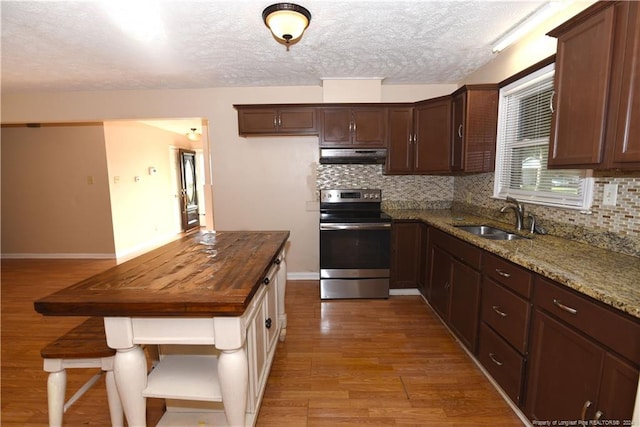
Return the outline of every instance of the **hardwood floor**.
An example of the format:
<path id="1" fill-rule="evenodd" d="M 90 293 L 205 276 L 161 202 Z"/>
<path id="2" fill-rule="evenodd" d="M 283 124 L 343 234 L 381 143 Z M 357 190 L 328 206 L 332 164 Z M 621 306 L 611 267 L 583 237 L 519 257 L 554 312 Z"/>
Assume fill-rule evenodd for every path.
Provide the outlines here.
<path id="1" fill-rule="evenodd" d="M 279 343 L 257 422 L 257 426 L 386 426 L 390 425 L 423 426 L 522 426 L 521 422 L 419 296 L 395 296 L 387 300 L 344 300 L 320 302 L 317 282 L 289 282 L 286 301 L 288 320 L 286 342 Z M 114 261 L 96 260 L 3 260 L 1 274 L 2 308 L 2 382 L 1 425 L 6 426 L 47 426 L 46 377 L 39 352 L 45 344 L 81 322 L 82 318 L 44 317 L 33 311 L 34 300 L 114 265 Z M 64 417 L 65 425 L 110 425 L 103 379 L 68 410 Z M 94 370 L 69 370 L 68 375 L 68 396 L 93 374 Z M 162 400 L 148 399 L 148 423 L 153 426 L 162 414 Z"/>

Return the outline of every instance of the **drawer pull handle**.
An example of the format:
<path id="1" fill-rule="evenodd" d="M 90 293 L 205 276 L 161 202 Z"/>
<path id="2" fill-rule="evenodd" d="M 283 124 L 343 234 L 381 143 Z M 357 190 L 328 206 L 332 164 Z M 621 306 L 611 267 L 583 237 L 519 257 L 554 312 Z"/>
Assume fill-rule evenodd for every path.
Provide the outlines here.
<path id="1" fill-rule="evenodd" d="M 574 315 L 577 314 L 577 310 L 568 306 L 567 306 L 562 303 L 558 299 L 554 299 L 553 302 L 554 305 L 567 312 Z"/>
<path id="2" fill-rule="evenodd" d="M 489 353 L 489 356 L 492 361 L 498 366 L 503 366 L 503 362 L 500 361 L 496 358 L 494 353 Z"/>
<path id="3" fill-rule="evenodd" d="M 266 276 L 263 280 L 263 284 L 265 285 L 269 285 L 270 281 L 271 280 L 267 277 Z"/>
<path id="4" fill-rule="evenodd" d="M 510 278 L 511 276 L 510 274 L 499 269 L 495 269 L 496 272 L 501 276 L 506 278 Z"/>
<path id="5" fill-rule="evenodd" d="M 584 404 L 582 409 L 581 416 L 581 420 L 584 421 L 585 421 L 586 413 L 587 409 L 591 406 L 592 402 L 590 400 L 586 400 Z"/>
<path id="6" fill-rule="evenodd" d="M 272 325 L 272 320 L 273 319 L 269 318 L 265 320 L 265 327 L 268 329 L 270 329 Z"/>
<path id="7" fill-rule="evenodd" d="M 507 317 L 508 315 L 508 314 L 500 310 L 500 307 L 496 305 L 493 305 L 492 308 L 496 313 L 502 317 Z"/>

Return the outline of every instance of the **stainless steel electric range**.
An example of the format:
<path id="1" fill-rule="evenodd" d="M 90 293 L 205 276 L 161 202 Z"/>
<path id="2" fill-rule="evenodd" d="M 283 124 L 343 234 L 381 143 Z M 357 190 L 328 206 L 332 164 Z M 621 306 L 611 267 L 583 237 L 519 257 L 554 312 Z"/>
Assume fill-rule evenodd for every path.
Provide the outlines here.
<path id="1" fill-rule="evenodd" d="M 381 211 L 381 189 L 333 189 L 320 191 L 320 299 L 363 298 L 389 298 L 391 221 L 391 217 Z"/>

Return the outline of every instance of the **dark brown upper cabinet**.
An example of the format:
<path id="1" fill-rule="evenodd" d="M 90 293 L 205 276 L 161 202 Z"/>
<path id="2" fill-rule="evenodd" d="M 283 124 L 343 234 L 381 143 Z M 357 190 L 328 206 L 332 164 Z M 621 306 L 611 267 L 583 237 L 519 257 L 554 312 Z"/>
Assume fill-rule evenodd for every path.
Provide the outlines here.
<path id="1" fill-rule="evenodd" d="M 385 170 L 385 174 L 433 174 L 449 172 L 451 113 L 451 100 L 450 96 L 446 96 L 416 103 L 411 106 L 394 106 L 389 108 L 389 145 Z"/>
<path id="2" fill-rule="evenodd" d="M 385 165 L 385 173 L 390 174 L 414 174 L 414 168 L 415 144 L 413 144 L 414 138 L 414 109 L 412 105 L 396 106 L 388 108 L 388 146 L 387 157 Z"/>
<path id="3" fill-rule="evenodd" d="M 452 94 L 452 119 L 451 172 L 479 173 L 493 171 L 495 166 L 495 153 L 497 129 L 498 107 L 498 85 L 468 85 L 462 87 Z"/>
<path id="4" fill-rule="evenodd" d="M 445 173 L 450 172 L 451 134 L 451 96 L 446 96 L 417 103 L 414 110 L 415 129 L 414 140 L 414 173 L 418 174 L 431 173 Z"/>
<path id="5" fill-rule="evenodd" d="M 640 84 L 640 22 L 638 2 L 598 2 L 550 32 L 551 36 L 558 38 L 556 59 L 554 108 L 548 164 L 554 168 L 640 169 L 640 125 L 636 119 L 640 113 L 640 97 L 637 85 Z"/>
<path id="6" fill-rule="evenodd" d="M 318 133 L 316 109 L 312 107 L 307 107 L 256 105 L 234 105 L 238 112 L 239 136 L 295 135 L 317 135 Z"/>
<path id="7" fill-rule="evenodd" d="M 379 148 L 387 147 L 387 108 L 376 106 L 334 106 L 319 108 L 320 142 L 320 147 L 333 147 L 337 148 L 346 147 Z"/>

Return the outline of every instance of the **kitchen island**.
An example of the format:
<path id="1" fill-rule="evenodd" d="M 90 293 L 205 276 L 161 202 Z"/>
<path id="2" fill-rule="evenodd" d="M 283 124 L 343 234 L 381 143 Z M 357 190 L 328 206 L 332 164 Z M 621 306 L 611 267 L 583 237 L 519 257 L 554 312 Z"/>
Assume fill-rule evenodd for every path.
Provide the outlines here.
<path id="1" fill-rule="evenodd" d="M 232 426 L 254 424 L 278 338 L 284 339 L 286 324 L 284 305 L 286 277 L 284 254 L 289 231 L 227 231 L 193 233 L 39 300 L 33 305 L 40 314 L 51 316 L 104 316 L 107 345 L 117 350 L 114 369 L 116 382 L 129 426 L 146 426 L 146 397 L 168 398 L 167 412 L 159 425 L 175 425 L 188 422 L 204 425 L 221 420 Z M 142 344 L 193 346 L 215 350 L 210 354 L 160 354 L 160 361 L 148 377 L 146 358 L 142 349 Z M 213 411 L 205 414 L 193 413 L 180 407 L 172 414 L 173 400 L 222 403 L 224 412 L 222 418 Z"/>

